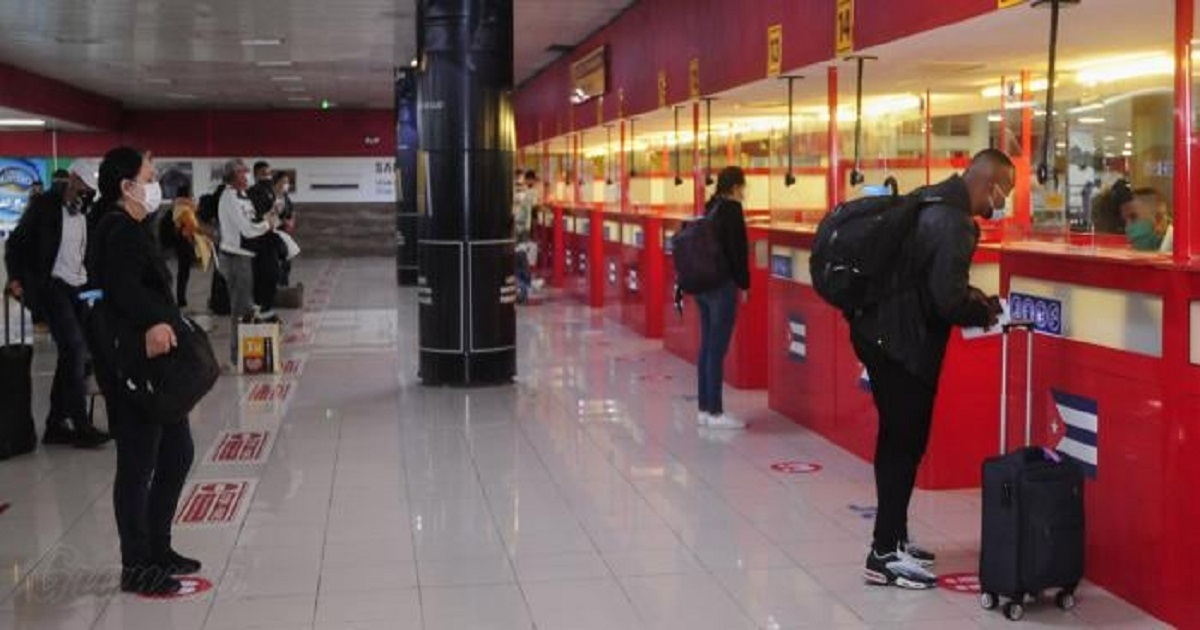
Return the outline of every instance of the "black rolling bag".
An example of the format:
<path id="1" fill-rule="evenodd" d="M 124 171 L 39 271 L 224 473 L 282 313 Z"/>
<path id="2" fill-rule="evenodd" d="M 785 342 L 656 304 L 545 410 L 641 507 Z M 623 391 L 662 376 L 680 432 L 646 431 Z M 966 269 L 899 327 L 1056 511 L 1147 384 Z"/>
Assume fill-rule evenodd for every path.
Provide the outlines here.
<path id="1" fill-rule="evenodd" d="M 0 402 L 0 455 L 0 461 L 35 450 L 37 438 L 31 407 L 32 387 L 31 371 L 33 354 L 33 346 L 25 343 L 25 326 L 24 307 L 18 304 L 18 316 L 20 320 L 20 336 L 13 342 L 11 335 L 9 293 L 5 290 L 4 299 L 5 343 L 0 348 Z"/>

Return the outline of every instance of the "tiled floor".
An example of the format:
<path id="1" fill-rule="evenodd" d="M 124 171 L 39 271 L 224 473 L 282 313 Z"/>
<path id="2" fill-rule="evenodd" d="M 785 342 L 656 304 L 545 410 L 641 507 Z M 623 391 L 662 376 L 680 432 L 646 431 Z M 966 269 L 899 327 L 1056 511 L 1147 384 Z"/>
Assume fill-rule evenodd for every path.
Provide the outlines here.
<path id="1" fill-rule="evenodd" d="M 391 260 L 353 260 L 307 262 L 298 271 L 309 287 L 309 314 L 290 313 L 292 341 L 283 349 L 298 374 L 263 380 L 225 377 L 192 417 L 198 453 L 193 479 L 256 481 L 248 510 L 238 523 L 177 529 L 177 547 L 202 559 L 213 590 L 175 601 L 148 601 L 114 592 L 118 559 L 110 498 L 114 451 L 50 450 L 0 464 L 0 502 L 12 505 L 0 518 L 0 629 L 290 630 L 619 629 L 945 628 L 1020 627 L 979 609 L 975 597 L 946 591 L 916 593 L 865 587 L 859 575 L 870 520 L 850 507 L 874 505 L 868 466 L 766 409 L 763 393 L 730 392 L 729 407 L 752 424 L 746 433 L 708 433 L 694 426 L 691 366 L 579 306 L 553 302 L 520 311 L 520 377 L 513 387 L 471 390 L 422 388 L 415 379 L 415 294 L 394 288 Z M 918 493 L 914 511 L 917 537 L 942 552 L 942 572 L 970 571 L 976 560 L 979 500 L 973 492 Z M 1031 610 L 1023 626 L 1159 627 L 1136 609 L 1089 585 L 1072 614 L 1048 607 Z M 263 464 L 211 464 L 201 460 L 222 430 L 273 432 L 274 442 Z M 41 340 L 36 368 L 39 427 L 53 362 L 51 347 Z M 768 465 L 790 459 L 822 462 L 825 470 L 812 475 L 779 475 Z"/>

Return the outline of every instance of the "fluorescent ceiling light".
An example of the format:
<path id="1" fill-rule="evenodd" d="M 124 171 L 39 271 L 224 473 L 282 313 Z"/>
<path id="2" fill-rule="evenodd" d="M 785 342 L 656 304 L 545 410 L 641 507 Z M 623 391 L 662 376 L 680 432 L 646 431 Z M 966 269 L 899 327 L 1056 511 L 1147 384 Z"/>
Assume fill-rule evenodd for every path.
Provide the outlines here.
<path id="1" fill-rule="evenodd" d="M 171 85 L 173 82 L 173 80 L 168 78 L 157 78 L 150 77 L 144 78 L 141 81 L 147 84 L 166 85 Z"/>
<path id="2" fill-rule="evenodd" d="M 256 62 L 256 66 L 265 68 L 272 67 L 291 67 L 294 62 L 289 60 L 281 60 L 279 61 L 260 61 Z"/>
<path id="3" fill-rule="evenodd" d="M 1171 56 L 1163 54 L 1148 56 L 1112 59 L 1081 66 L 1076 73 L 1077 82 L 1086 86 L 1093 86 L 1104 83 L 1108 83 L 1131 79 L 1161 76 L 1170 76 L 1174 74 L 1174 62 Z"/>
<path id="4" fill-rule="evenodd" d="M 271 81 L 276 82 L 299 82 L 303 80 L 302 76 L 296 75 L 285 75 L 283 76 L 274 76 L 270 78 Z"/>
<path id="5" fill-rule="evenodd" d="M 166 93 L 167 98 L 178 100 L 192 100 L 197 98 L 194 94 L 180 93 Z"/>
<path id="6" fill-rule="evenodd" d="M 283 44 L 283 40 L 280 38 L 251 38 L 241 40 L 242 46 L 253 47 L 276 46 Z"/>
<path id="7" fill-rule="evenodd" d="M 0 126 L 17 127 L 43 127 L 46 125 L 46 121 L 42 119 L 26 118 L 0 118 Z"/>
<path id="8" fill-rule="evenodd" d="M 1121 153 L 1125 157 L 1132 157 L 1133 153 L 1131 150 L 1126 150 Z"/>
<path id="9" fill-rule="evenodd" d="M 304 96 L 298 97 L 289 97 L 287 100 L 290 102 L 312 102 L 312 97 Z"/>
<path id="10" fill-rule="evenodd" d="M 1088 112 L 1096 111 L 1104 108 L 1106 104 L 1103 102 L 1099 102 L 1076 107 L 1067 110 L 1069 115 L 1076 115 Z"/>
<path id="11" fill-rule="evenodd" d="M 1087 125 L 1102 124 L 1106 123 L 1106 119 L 1101 117 L 1081 117 L 1077 119 L 1078 123 Z"/>
<path id="12" fill-rule="evenodd" d="M 998 85 L 994 85 L 984 88 L 981 92 L 982 96 L 986 98 L 999 98 L 1002 93 L 1002 87 Z M 1046 78 L 1032 80 L 1030 84 L 1031 92 L 1043 92 L 1048 89 L 1049 83 Z M 1021 84 L 1015 83 L 1015 94 L 1022 94 Z"/>
<path id="13" fill-rule="evenodd" d="M 1003 116 L 996 114 L 990 114 L 987 118 L 988 122 L 996 123 L 1003 121 Z"/>

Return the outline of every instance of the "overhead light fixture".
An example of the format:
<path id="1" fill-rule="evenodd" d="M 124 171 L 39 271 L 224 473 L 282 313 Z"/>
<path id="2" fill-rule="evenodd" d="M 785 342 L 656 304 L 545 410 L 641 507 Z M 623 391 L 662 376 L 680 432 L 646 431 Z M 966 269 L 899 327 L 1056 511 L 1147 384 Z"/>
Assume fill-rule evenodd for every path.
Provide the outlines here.
<path id="1" fill-rule="evenodd" d="M 1126 150 L 1121 153 L 1125 157 L 1132 157 L 1133 153 L 1131 150 Z"/>
<path id="2" fill-rule="evenodd" d="M 0 118 L 0 126 L 13 127 L 43 127 L 47 124 L 45 120 L 32 118 Z"/>
<path id="3" fill-rule="evenodd" d="M 165 95 L 168 98 L 176 100 L 193 100 L 197 98 L 195 94 L 170 92 Z"/>
<path id="4" fill-rule="evenodd" d="M 289 97 L 287 100 L 290 102 L 312 102 L 314 98 L 306 96 L 299 96 L 297 97 Z"/>
<path id="5" fill-rule="evenodd" d="M 922 103 L 921 98 L 915 95 L 908 94 L 896 96 L 885 97 L 865 105 L 864 110 L 864 114 L 871 117 L 895 114 L 907 111 L 919 109 Z"/>
<path id="6" fill-rule="evenodd" d="M 1076 107 L 1067 110 L 1069 115 L 1076 115 L 1103 109 L 1106 105 L 1104 102 L 1098 102 L 1090 104 Z"/>
<path id="7" fill-rule="evenodd" d="M 142 82 L 147 84 L 162 85 L 170 85 L 174 83 L 173 79 L 165 78 L 160 78 L 148 77 L 142 79 Z"/>
<path id="8" fill-rule="evenodd" d="M 335 104 L 327 99 L 322 99 L 320 103 L 320 109 L 327 110 L 335 106 Z"/>
<path id="9" fill-rule="evenodd" d="M 1077 119 L 1077 123 L 1088 125 L 1104 124 L 1106 122 L 1106 118 L 1098 117 L 1081 117 Z"/>
<path id="10" fill-rule="evenodd" d="M 305 87 L 301 85 L 290 85 L 280 88 L 284 92 L 293 93 L 297 93 L 306 91 Z"/>
<path id="11" fill-rule="evenodd" d="M 250 38 L 241 40 L 242 46 L 251 47 L 279 46 L 283 43 L 283 39 L 279 38 Z"/>
<path id="12" fill-rule="evenodd" d="M 1132 150 L 1133 146 L 1132 142 L 1126 142 L 1124 146 L 1124 148 L 1128 150 Z"/>
<path id="13" fill-rule="evenodd" d="M 1162 54 L 1148 56 L 1119 58 L 1100 61 L 1079 67 L 1076 72 L 1076 79 L 1078 83 L 1087 86 L 1094 86 L 1099 84 L 1116 82 L 1124 80 L 1173 75 L 1175 70 L 1175 64 L 1171 56 Z"/>
<path id="14" fill-rule="evenodd" d="M 298 75 L 284 75 L 282 76 L 274 76 L 269 79 L 273 82 L 300 82 L 304 79 Z"/>
<path id="15" fill-rule="evenodd" d="M 1003 92 L 1002 87 L 998 85 L 991 85 L 981 90 L 981 95 L 985 98 L 999 98 Z M 1043 92 L 1048 89 L 1049 83 L 1047 79 L 1042 78 L 1040 79 L 1035 79 L 1030 82 L 1030 92 Z M 1023 93 L 1020 83 L 1014 84 L 1014 93 L 1018 95 Z"/>
<path id="16" fill-rule="evenodd" d="M 410 65 L 412 68 L 416 68 L 419 66 L 419 62 L 417 58 L 413 58 L 411 62 L 410 61 Z"/>
<path id="17" fill-rule="evenodd" d="M 278 61 L 260 61 L 256 62 L 256 66 L 265 68 L 284 67 L 292 67 L 294 62 L 289 60 L 280 60 Z"/>
<path id="18" fill-rule="evenodd" d="M 1003 122 L 1003 116 L 996 114 L 990 114 L 987 118 L 988 122 L 994 123 Z"/>

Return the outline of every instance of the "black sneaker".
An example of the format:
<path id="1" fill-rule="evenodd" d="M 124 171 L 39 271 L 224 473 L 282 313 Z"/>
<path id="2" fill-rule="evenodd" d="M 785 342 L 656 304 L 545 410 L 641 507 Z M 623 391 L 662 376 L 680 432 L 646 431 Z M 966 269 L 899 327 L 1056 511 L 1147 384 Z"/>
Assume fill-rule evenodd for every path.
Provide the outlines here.
<path id="1" fill-rule="evenodd" d="M 916 563 L 925 568 L 932 567 L 936 561 L 936 554 L 923 548 L 914 542 L 910 540 L 908 541 L 902 541 L 899 546 L 898 552 L 903 555 L 907 556 Z"/>
<path id="2" fill-rule="evenodd" d="M 55 422 L 53 423 L 47 423 L 47 427 L 42 439 L 43 444 L 48 445 L 73 445 L 77 438 L 77 432 L 69 427 L 65 422 Z"/>
<path id="3" fill-rule="evenodd" d="M 169 575 L 160 567 L 152 566 L 123 567 L 121 578 L 121 591 L 152 597 L 166 597 L 178 593 L 182 587 L 182 583 Z"/>
<path id="4" fill-rule="evenodd" d="M 97 429 L 93 426 L 83 426 L 75 432 L 75 438 L 72 444 L 74 447 L 82 449 L 93 449 L 100 448 L 112 439 L 109 433 Z"/>
<path id="5" fill-rule="evenodd" d="M 870 584 L 885 586 L 890 585 L 913 590 L 928 590 L 937 586 L 937 576 L 918 564 L 909 557 L 898 552 L 880 555 L 872 549 L 867 558 L 864 573 L 864 579 Z"/>
<path id="6" fill-rule="evenodd" d="M 170 576 L 184 576 L 194 574 L 200 572 L 203 564 L 199 561 L 179 554 L 173 550 L 170 550 L 155 560 L 155 565 L 161 568 Z"/>

